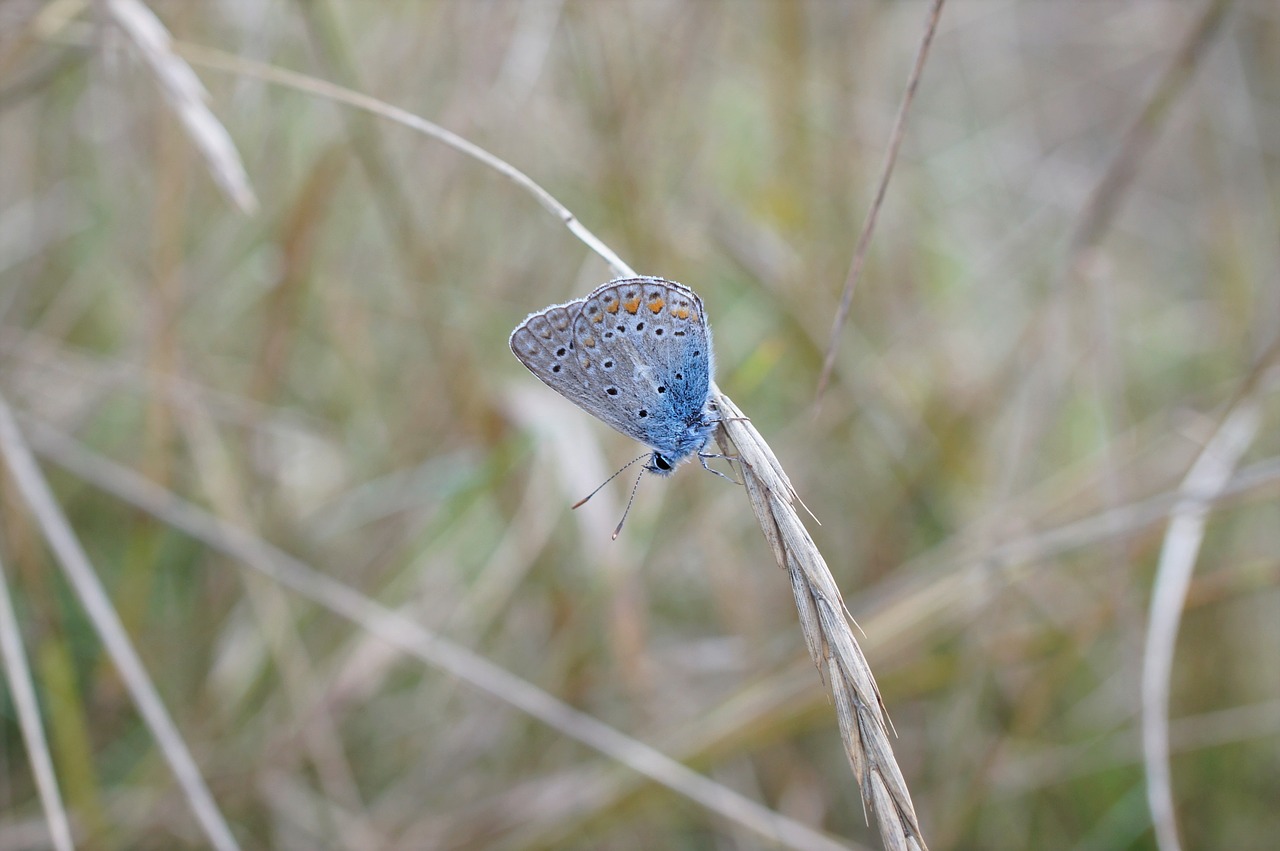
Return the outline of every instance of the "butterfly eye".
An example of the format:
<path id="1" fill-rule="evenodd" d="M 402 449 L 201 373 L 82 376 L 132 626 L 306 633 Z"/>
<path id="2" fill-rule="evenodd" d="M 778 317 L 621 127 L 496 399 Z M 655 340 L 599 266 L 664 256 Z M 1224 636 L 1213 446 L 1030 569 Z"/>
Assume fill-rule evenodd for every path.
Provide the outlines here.
<path id="1" fill-rule="evenodd" d="M 653 462 L 655 467 L 663 471 L 670 471 L 672 467 L 665 457 L 655 452 L 653 455 Z"/>

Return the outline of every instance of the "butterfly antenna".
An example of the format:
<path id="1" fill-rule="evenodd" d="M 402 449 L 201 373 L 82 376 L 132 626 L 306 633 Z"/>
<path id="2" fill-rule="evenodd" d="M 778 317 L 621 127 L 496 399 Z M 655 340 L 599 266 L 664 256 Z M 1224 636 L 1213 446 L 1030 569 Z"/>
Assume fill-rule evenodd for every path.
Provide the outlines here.
<path id="1" fill-rule="evenodd" d="M 623 466 L 589 494 L 571 507 L 571 510 L 578 508 L 588 501 L 606 485 L 632 465 L 646 457 L 650 453 L 645 453 Z"/>
<path id="2" fill-rule="evenodd" d="M 645 471 L 643 467 L 634 484 L 624 513 L 619 523 L 613 532 L 612 539 L 616 540 L 620 534 L 633 501 L 641 479 Z"/>

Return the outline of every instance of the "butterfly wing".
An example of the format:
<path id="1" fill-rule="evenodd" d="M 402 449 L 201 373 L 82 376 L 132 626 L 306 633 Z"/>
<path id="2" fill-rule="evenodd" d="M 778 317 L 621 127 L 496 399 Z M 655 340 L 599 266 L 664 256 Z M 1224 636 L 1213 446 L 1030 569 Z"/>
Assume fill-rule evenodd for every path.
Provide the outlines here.
<path id="1" fill-rule="evenodd" d="M 701 300 L 686 286 L 659 278 L 640 277 L 614 280 L 599 287 L 587 297 L 533 313 L 511 334 L 510 345 L 517 358 L 545 384 L 620 432 L 659 451 L 674 461 L 700 449 L 706 435 L 689 428 L 701 425 L 708 434 L 706 407 L 714 360 Z"/>
<path id="2" fill-rule="evenodd" d="M 551 306 L 529 315 L 510 335 L 509 345 L 516 357 L 541 381 L 582 409 L 600 418 L 633 437 L 612 420 L 601 414 L 589 386 L 589 376 L 585 374 L 576 353 L 571 330 L 586 299 L 580 299 L 563 304 Z"/>
<path id="3" fill-rule="evenodd" d="M 686 286 L 659 278 L 642 277 L 614 280 L 596 289 L 585 298 L 572 327 L 572 341 L 595 408 L 586 408 L 622 432 L 677 460 L 701 448 L 706 435 L 694 436 L 689 430 L 707 420 L 706 407 L 714 360 L 701 299 Z"/>

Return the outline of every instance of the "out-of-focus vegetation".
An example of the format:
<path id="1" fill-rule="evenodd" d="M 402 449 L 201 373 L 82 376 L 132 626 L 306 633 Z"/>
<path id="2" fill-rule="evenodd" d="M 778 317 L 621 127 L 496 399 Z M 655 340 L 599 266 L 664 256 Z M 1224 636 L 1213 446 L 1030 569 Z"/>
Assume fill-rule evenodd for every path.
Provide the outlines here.
<path id="1" fill-rule="evenodd" d="M 1187 848 L 1269 848 L 1280 833 L 1280 490 L 1267 465 L 1280 455 L 1280 411 L 1268 348 L 1280 335 L 1280 7 L 1270 0 L 1234 2 L 1118 185 L 1116 214 L 1087 246 L 1073 245 L 1112 162 L 1203 9 L 1203 3 L 952 2 L 944 11 L 829 387 L 817 409 L 813 397 L 832 318 L 921 33 L 925 5 L 819 2 L 170 2 L 149 4 L 176 39 L 333 81 L 438 122 L 526 170 L 639 271 L 684 281 L 702 294 L 715 331 L 719 382 L 767 437 L 822 526 L 812 530 L 857 619 L 898 735 L 896 749 L 931 848 L 1152 848 L 1138 714 L 1148 610 L 1173 493 L 1234 405 L 1258 406 L 1260 424 L 1234 475 L 1256 474 L 1211 507 L 1177 643 L 1169 715 L 1177 819 Z M 260 210 L 244 216 L 228 200 L 149 70 L 99 5 L 10 1 L 0 6 L 0 392 L 33 429 L 42 422 L 765 806 L 838 836 L 874 846 L 826 693 L 805 652 L 790 594 L 739 489 L 693 468 L 642 484 L 620 540 L 608 541 L 628 493 L 621 478 L 576 513 L 568 507 L 639 450 L 536 382 L 507 351 L 508 331 L 531 310 L 581 295 L 610 276 L 606 266 L 509 181 L 431 140 L 316 97 L 201 68 L 214 114 L 237 146 Z M 751 848 L 759 839 L 370 635 L 50 463 L 51 483 L 224 814 L 246 848 Z M 8 473 L 0 477 L 0 562 L 12 587 L 63 794 L 83 848 L 161 849 L 206 843 Z M 0 850 L 44 847 L 42 813 L 6 684 L 0 778 Z"/>

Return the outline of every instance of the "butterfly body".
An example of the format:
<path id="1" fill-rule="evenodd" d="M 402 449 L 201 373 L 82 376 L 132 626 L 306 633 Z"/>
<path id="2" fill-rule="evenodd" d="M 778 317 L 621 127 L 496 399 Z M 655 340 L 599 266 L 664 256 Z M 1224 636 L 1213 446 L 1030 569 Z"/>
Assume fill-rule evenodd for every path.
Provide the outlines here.
<path id="1" fill-rule="evenodd" d="M 610 280 L 585 297 L 533 313 L 513 331 L 509 343 L 514 354 L 539 379 L 584 410 L 654 450 L 645 469 L 668 476 L 678 464 L 699 454 L 709 441 L 720 420 L 709 399 L 715 361 L 701 299 L 687 286 L 660 278 L 638 277 Z"/>

